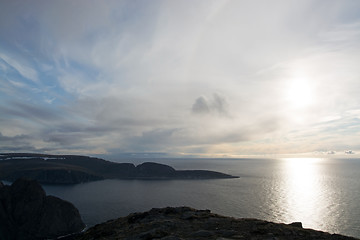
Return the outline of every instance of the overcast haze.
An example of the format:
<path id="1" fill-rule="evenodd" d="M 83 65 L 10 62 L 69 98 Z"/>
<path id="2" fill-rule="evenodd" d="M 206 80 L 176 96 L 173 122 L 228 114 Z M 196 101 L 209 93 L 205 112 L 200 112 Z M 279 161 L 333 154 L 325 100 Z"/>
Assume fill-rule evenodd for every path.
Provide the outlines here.
<path id="1" fill-rule="evenodd" d="M 166 153 L 170 155 L 227 156 L 293 154 L 309 153 L 322 154 L 356 154 L 360 147 L 360 1 L 340 0 L 205 1 L 13 1 L 0 0 L 0 152 L 36 152 L 91 155 L 102 154 L 115 156 L 122 153 Z"/>

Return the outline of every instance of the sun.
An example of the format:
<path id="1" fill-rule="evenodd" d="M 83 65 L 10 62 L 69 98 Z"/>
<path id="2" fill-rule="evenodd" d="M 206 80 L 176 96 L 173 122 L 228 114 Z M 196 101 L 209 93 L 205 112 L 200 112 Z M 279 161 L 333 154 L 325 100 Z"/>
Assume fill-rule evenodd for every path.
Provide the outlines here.
<path id="1" fill-rule="evenodd" d="M 296 78 L 291 80 L 285 90 L 285 97 L 287 102 L 290 106 L 291 107 L 297 109 L 301 109 L 305 108 L 309 106 L 313 103 L 314 99 L 312 88 L 311 84 L 309 80 L 304 78 Z"/>

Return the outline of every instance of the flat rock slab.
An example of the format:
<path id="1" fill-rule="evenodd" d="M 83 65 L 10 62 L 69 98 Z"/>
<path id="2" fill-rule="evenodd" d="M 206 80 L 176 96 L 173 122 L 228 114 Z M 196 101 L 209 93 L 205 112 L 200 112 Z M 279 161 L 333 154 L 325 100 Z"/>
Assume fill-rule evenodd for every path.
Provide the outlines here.
<path id="1" fill-rule="evenodd" d="M 224 240 L 228 239 L 277 240 L 289 239 L 294 240 L 330 239 L 345 240 L 356 239 L 350 237 L 302 228 L 301 223 L 286 224 L 282 224 L 253 219 L 237 219 L 214 214 L 207 210 L 198 210 L 187 207 L 179 207 L 175 208 L 167 207 L 168 208 L 153 209 L 147 212 L 130 214 L 129 216 L 110 221 L 95 226 L 76 238 L 80 240 L 101 239 L 120 239 L 133 240 L 156 239 L 166 240 L 199 239 L 209 239 Z"/>

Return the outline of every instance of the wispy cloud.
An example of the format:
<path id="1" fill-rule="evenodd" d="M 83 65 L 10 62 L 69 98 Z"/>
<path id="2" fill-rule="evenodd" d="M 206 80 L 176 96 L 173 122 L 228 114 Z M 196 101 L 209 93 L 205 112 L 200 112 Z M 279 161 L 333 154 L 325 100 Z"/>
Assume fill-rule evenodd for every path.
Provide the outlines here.
<path id="1" fill-rule="evenodd" d="M 31 151 L 44 150 L 57 152 L 110 153 L 145 151 L 190 154 L 257 154 L 346 151 L 359 149 L 359 108 L 360 16 L 354 10 L 360 8 L 360 3 L 346 0 L 342 1 L 260 1 L 111 1 L 90 1 L 70 2 L 29 1 L 25 2 L 7 1 L 0 10 L 0 129 L 2 150 L 16 151 L 22 147 Z M 31 140 L 25 139 L 10 148 L 10 139 L 18 136 L 31 136 Z"/>
<path id="2" fill-rule="evenodd" d="M 12 68 L 14 69 L 25 78 L 34 82 L 38 82 L 39 81 L 37 72 L 32 68 L 28 66 L 24 62 L 20 63 L 16 60 L 15 59 L 0 52 L 0 60 L 4 61 L 7 65 L 7 68 L 11 67 Z M 7 71 L 7 69 L 3 69 L 5 70 L 3 71 Z"/>

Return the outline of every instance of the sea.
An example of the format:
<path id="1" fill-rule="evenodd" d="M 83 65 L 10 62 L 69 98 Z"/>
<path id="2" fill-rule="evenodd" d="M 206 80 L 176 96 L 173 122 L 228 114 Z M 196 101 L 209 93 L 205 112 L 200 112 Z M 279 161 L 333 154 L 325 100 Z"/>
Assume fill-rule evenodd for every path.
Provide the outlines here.
<path id="1" fill-rule="evenodd" d="M 351 158 L 343 159 L 318 158 L 242 159 L 186 159 L 134 159 L 123 162 L 133 162 L 137 164 L 149 161 L 167 164 L 179 170 L 191 169 L 214 170 L 237 176 L 240 178 L 226 179 L 196 180 L 105 180 L 73 185 L 43 185 L 44 189 L 48 194 L 60 197 L 73 203 L 79 210 L 84 222 L 88 227 L 135 212 L 147 211 L 153 208 L 158 208 L 170 206 L 187 206 L 199 209 L 208 209 L 215 213 L 238 218 L 257 218 L 280 223 L 302 222 L 303 227 L 360 238 L 360 159 Z"/>

